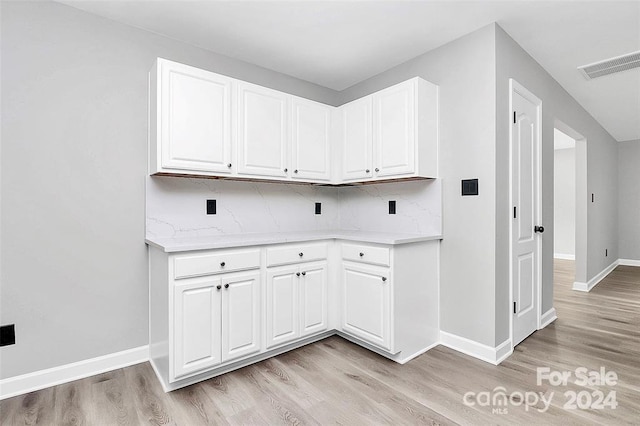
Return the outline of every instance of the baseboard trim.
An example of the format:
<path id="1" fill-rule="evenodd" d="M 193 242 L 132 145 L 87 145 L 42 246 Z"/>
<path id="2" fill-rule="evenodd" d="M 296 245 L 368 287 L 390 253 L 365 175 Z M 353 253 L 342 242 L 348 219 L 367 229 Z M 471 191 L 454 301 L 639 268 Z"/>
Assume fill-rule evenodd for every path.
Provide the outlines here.
<path id="1" fill-rule="evenodd" d="M 631 266 L 640 267 L 640 260 L 628 259 L 619 259 L 618 261 L 619 265 L 627 266 Z"/>
<path id="2" fill-rule="evenodd" d="M 594 277 L 586 283 L 582 282 L 577 282 L 579 281 L 574 282 L 572 289 L 577 291 L 588 292 L 607 276 L 611 272 L 615 269 L 615 267 L 619 265 L 619 260 L 616 260 L 613 262 Z"/>
<path id="3" fill-rule="evenodd" d="M 575 255 L 571 254 L 554 253 L 554 258 L 556 259 L 571 260 L 575 260 Z"/>
<path id="4" fill-rule="evenodd" d="M 148 361 L 149 357 L 148 345 L 77 362 L 0 380 L 0 400 L 80 379 L 113 370 Z"/>
<path id="5" fill-rule="evenodd" d="M 499 364 L 510 355 L 513 351 L 510 338 L 496 347 L 488 346 L 466 338 L 442 331 L 440 333 L 440 344 L 449 348 L 489 363 L 495 365 Z"/>
<path id="6" fill-rule="evenodd" d="M 541 316 L 540 326 L 539 326 L 538 330 L 545 328 L 547 326 L 557 319 L 557 316 L 555 308 L 551 308 Z"/>

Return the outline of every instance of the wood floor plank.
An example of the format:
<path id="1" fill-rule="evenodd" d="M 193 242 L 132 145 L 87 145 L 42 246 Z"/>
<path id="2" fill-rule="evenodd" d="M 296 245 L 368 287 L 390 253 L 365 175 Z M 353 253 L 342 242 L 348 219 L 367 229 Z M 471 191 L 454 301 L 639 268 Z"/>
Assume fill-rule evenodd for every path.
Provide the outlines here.
<path id="1" fill-rule="evenodd" d="M 572 291 L 574 273 L 572 261 L 556 261 L 554 268 L 554 303 L 558 317 L 554 323 L 526 338 L 500 366 L 493 366 L 440 345 L 404 365 L 398 364 L 338 337 L 334 336 L 230 373 L 169 393 L 164 393 L 149 364 L 145 363 L 0 401 L 0 425 L 182 425 L 193 426 L 213 424 L 249 425 L 306 424 L 383 425 L 442 424 L 555 424 L 559 425 L 640 424 L 640 267 L 619 266 L 588 293 Z M 529 391 L 553 398 L 546 412 L 539 412 L 545 405 L 541 402 L 532 407 L 509 405 L 507 413 L 492 412 L 492 406 L 464 405 L 465 392 L 493 392 L 499 388 L 524 394 Z M 597 384 L 582 386 L 570 381 L 565 387 L 535 382 L 538 367 L 546 367 L 554 371 L 573 371 L 580 366 L 594 371 L 602 367 L 619 375 L 615 387 Z M 565 409 L 565 392 L 608 392 L 614 390 L 619 406 L 615 409 Z"/>

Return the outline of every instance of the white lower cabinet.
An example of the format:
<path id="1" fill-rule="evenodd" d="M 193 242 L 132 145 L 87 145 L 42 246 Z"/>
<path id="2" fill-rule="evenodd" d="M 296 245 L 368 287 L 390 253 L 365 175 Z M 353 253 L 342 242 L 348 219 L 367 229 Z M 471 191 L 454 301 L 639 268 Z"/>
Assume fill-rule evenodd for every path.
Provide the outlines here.
<path id="1" fill-rule="evenodd" d="M 438 241 L 390 245 L 330 240 L 236 248 L 167 253 L 156 247 L 150 247 L 150 308 L 149 353 L 151 362 L 165 390 L 173 390 L 250 364 L 335 333 L 397 362 L 404 363 L 434 346 L 438 340 Z"/>
<path id="2" fill-rule="evenodd" d="M 393 352 L 391 335 L 393 318 L 392 311 L 392 283 L 389 279 L 389 269 L 367 265 L 361 265 L 344 262 L 342 269 L 342 299 L 343 303 L 342 326 L 344 332 L 349 333 L 383 349 Z"/>
<path id="3" fill-rule="evenodd" d="M 267 275 L 266 302 L 266 347 L 271 348 L 316 333 L 323 331 L 328 328 L 327 285 L 327 261 L 290 266 L 268 268 Z"/>
<path id="4" fill-rule="evenodd" d="M 260 351 L 260 271 L 225 274 L 219 277 L 207 277 L 185 280 L 174 286 L 173 318 L 173 379 L 213 367 L 221 363 L 252 354 Z"/>

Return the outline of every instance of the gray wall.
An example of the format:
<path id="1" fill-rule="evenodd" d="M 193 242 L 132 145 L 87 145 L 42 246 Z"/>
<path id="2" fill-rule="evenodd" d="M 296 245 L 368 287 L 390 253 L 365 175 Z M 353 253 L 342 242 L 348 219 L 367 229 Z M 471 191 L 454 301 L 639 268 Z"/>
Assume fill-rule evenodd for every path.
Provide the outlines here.
<path id="1" fill-rule="evenodd" d="M 352 87 L 342 92 L 342 101 L 347 102 L 412 77 L 418 76 L 439 85 L 440 166 L 443 188 L 443 240 L 441 246 L 441 330 L 491 346 L 494 344 L 495 262 L 495 145 L 495 58 L 494 29 L 491 25 L 400 65 Z M 460 180 L 479 177 L 479 195 L 462 197 Z"/>
<path id="2" fill-rule="evenodd" d="M 331 90 L 92 15 L 54 2 L 2 2 L 1 6 L 2 98 L 1 216 L 0 322 L 16 324 L 16 345 L 1 348 L 0 379 L 148 344 L 148 287 L 145 236 L 144 189 L 147 155 L 147 74 L 157 56 L 163 57 L 334 105 L 338 95 Z"/>
<path id="3" fill-rule="evenodd" d="M 509 334 L 509 317 L 510 313 L 508 296 L 509 274 L 508 256 L 509 244 L 508 230 L 511 210 L 508 201 L 509 163 L 508 152 L 510 122 L 509 103 L 509 78 L 513 78 L 542 100 L 542 200 L 543 224 L 547 230 L 543 236 L 542 313 L 553 307 L 553 136 L 554 124 L 558 119 L 586 138 L 588 179 L 586 192 L 595 194 L 595 203 L 588 203 L 588 218 L 586 270 L 576 270 L 576 281 L 589 280 L 618 258 L 618 215 L 617 170 L 618 146 L 616 141 L 532 58 L 503 30 L 496 24 L 497 80 L 497 133 L 496 146 L 497 160 L 496 189 L 497 193 L 496 278 L 496 293 L 498 297 L 496 304 L 496 343 L 503 341 Z M 605 248 L 608 248 L 609 255 L 605 258 Z M 577 200 L 578 205 L 585 200 Z"/>
<path id="4" fill-rule="evenodd" d="M 621 142 L 618 145 L 618 155 L 619 167 L 618 171 L 619 193 L 619 257 L 622 259 L 640 260 L 640 191 L 637 186 L 640 182 L 640 140 Z"/>
<path id="5" fill-rule="evenodd" d="M 554 150 L 554 254 L 563 255 L 575 255 L 576 197 L 576 177 L 575 160 L 576 162 L 575 148 L 566 148 Z"/>

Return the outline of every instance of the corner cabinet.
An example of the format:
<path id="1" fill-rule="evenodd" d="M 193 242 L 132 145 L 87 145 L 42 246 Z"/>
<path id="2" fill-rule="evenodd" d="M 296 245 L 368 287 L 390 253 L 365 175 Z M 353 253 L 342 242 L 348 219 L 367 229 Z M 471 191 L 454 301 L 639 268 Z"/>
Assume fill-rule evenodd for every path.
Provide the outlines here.
<path id="1" fill-rule="evenodd" d="M 410 178 L 434 178 L 438 176 L 438 90 L 436 85 L 417 77 L 339 107 L 339 135 L 342 154 L 341 182 L 355 182 Z"/>
<path id="2" fill-rule="evenodd" d="M 300 182 L 326 184 L 343 184 L 393 179 L 437 178 L 438 146 L 438 87 L 417 77 L 344 105 L 338 108 L 164 59 L 158 58 L 150 73 L 149 86 L 149 175 L 182 176 Z"/>
<path id="3" fill-rule="evenodd" d="M 398 362 L 403 363 L 422 353 L 437 344 L 439 339 L 438 308 L 438 243 L 433 241 L 390 246 L 342 242 L 341 247 L 342 264 L 341 269 L 341 296 L 342 306 L 340 331 L 343 336 L 367 347 Z"/>

